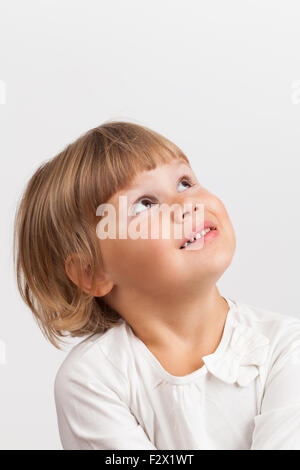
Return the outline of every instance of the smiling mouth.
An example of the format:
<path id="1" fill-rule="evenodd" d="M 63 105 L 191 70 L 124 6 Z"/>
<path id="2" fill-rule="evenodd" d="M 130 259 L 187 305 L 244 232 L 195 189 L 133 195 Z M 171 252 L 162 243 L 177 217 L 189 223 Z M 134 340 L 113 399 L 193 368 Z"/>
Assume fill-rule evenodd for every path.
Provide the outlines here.
<path id="1" fill-rule="evenodd" d="M 195 237 L 193 237 L 189 240 L 184 243 L 180 248 L 180 249 L 184 249 L 190 245 L 194 243 L 199 239 L 205 237 L 205 235 L 211 231 L 216 230 L 215 226 L 210 228 L 207 228 L 196 234 Z"/>

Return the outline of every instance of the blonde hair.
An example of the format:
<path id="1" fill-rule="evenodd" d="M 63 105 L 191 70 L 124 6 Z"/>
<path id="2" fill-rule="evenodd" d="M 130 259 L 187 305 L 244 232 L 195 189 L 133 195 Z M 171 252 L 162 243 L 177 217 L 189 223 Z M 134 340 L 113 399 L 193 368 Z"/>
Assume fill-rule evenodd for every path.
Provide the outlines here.
<path id="1" fill-rule="evenodd" d="M 108 121 L 82 135 L 54 157 L 39 166 L 26 185 L 24 193 L 17 208 L 14 225 L 14 264 L 18 289 L 22 298 L 32 312 L 37 323 L 44 335 L 56 348 L 61 349 L 59 344 L 66 335 L 74 337 L 106 331 L 121 321 L 122 317 L 101 298 L 86 293 L 69 279 L 65 267 L 65 262 L 70 253 L 83 254 L 87 257 L 92 273 L 92 285 L 94 285 L 96 269 L 101 259 L 99 243 L 96 233 L 96 226 L 100 219 L 96 214 L 96 210 L 99 205 L 106 202 L 118 191 L 127 186 L 139 171 L 155 169 L 158 164 L 168 163 L 172 159 L 183 159 L 189 166 L 189 161 L 183 152 L 171 141 L 147 127 L 128 122 Z"/>

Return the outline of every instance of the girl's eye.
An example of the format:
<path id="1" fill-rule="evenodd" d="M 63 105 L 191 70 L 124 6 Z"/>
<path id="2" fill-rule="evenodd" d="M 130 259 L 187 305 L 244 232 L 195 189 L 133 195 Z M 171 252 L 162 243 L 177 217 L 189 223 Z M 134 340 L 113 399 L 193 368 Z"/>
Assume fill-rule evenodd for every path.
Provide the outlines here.
<path id="1" fill-rule="evenodd" d="M 133 215 L 136 215 L 141 212 L 145 209 L 152 207 L 150 206 L 156 204 L 152 200 L 147 197 L 142 197 L 135 205 L 134 203 L 133 211 Z"/>
<path id="2" fill-rule="evenodd" d="M 141 212 L 145 209 L 151 208 L 153 204 L 154 205 L 157 204 L 157 200 L 155 203 L 149 196 L 143 196 L 140 200 L 135 203 L 132 210 L 132 215 L 136 215 Z M 184 189 L 187 189 L 187 187 L 192 187 L 194 184 L 189 176 L 184 176 L 179 180 L 178 185 L 184 182 L 188 184 L 188 186 L 184 186 Z"/>
<path id="3" fill-rule="evenodd" d="M 183 181 L 188 183 L 189 187 L 193 186 L 193 184 L 191 180 L 188 176 L 183 176 L 185 177 L 181 178 L 178 184 L 179 184 Z M 186 185 L 185 188 L 186 190 Z"/>

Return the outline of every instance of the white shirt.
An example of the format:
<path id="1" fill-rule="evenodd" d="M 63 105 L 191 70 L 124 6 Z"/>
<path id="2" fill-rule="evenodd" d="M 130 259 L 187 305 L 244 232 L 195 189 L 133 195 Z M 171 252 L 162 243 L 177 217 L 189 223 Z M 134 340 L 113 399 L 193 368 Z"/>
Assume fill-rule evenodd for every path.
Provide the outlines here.
<path id="1" fill-rule="evenodd" d="M 56 375 L 54 391 L 60 437 L 64 449 L 94 449 L 103 450 L 160 449 L 164 450 L 231 449 L 237 450 L 248 449 L 300 449 L 300 319 L 244 304 L 225 297 L 230 307 L 226 320 L 222 338 L 215 352 L 203 357 L 204 365 L 199 369 L 185 376 L 173 376 L 165 370 L 158 360 L 136 335 L 125 320 L 104 333 L 92 334 L 73 347 L 64 360 Z"/>

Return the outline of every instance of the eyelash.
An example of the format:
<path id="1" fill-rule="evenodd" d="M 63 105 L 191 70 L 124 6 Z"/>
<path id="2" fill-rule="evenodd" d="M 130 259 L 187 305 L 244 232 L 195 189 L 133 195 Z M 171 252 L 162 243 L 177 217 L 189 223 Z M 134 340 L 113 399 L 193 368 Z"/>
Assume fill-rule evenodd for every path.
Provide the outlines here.
<path id="1" fill-rule="evenodd" d="M 189 183 L 190 187 L 194 186 L 195 184 L 192 180 L 190 176 L 186 175 L 184 175 L 178 179 L 177 184 L 178 185 L 182 180 L 186 180 Z M 133 206 L 134 206 L 140 202 L 144 199 L 148 199 L 151 203 L 155 202 L 152 197 L 148 195 L 144 195 L 138 199 L 134 204 Z"/>

